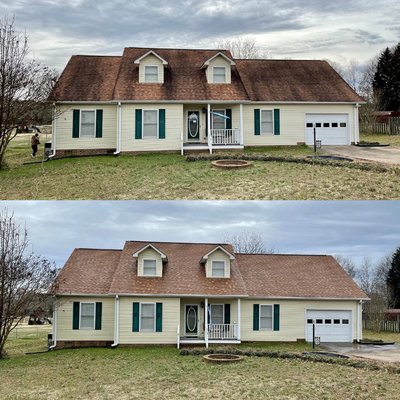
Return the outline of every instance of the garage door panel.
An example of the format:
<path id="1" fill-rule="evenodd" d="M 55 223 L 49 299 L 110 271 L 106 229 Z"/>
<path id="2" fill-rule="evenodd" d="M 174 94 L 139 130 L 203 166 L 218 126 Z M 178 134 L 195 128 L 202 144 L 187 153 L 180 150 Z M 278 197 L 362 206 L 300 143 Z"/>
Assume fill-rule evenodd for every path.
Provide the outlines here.
<path id="1" fill-rule="evenodd" d="M 349 134 L 349 118 L 347 114 L 306 114 L 306 127 L 305 140 L 307 145 L 313 145 L 314 141 L 314 125 L 316 128 L 316 139 L 321 141 L 322 145 L 350 145 Z"/>
<path id="2" fill-rule="evenodd" d="M 352 342 L 352 312 L 349 310 L 340 310 L 336 311 L 332 310 L 307 310 L 306 315 L 306 340 L 311 343 L 313 339 L 313 326 L 312 321 L 315 321 L 315 336 L 320 337 L 322 343 L 325 342 Z"/>

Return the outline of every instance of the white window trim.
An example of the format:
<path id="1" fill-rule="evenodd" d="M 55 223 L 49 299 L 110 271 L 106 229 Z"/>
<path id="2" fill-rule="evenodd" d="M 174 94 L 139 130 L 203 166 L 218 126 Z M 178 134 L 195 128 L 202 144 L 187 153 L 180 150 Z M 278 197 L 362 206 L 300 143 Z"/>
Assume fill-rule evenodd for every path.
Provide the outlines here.
<path id="1" fill-rule="evenodd" d="M 151 258 L 143 258 L 142 261 L 142 276 L 145 277 L 157 277 L 157 259 Z M 156 268 L 155 275 L 146 275 L 144 272 L 144 262 L 147 261 L 155 261 L 156 265 L 155 264 Z"/>
<path id="2" fill-rule="evenodd" d="M 215 260 L 211 260 L 211 277 L 213 278 L 220 279 L 225 278 L 227 274 L 226 273 L 226 268 L 227 268 L 226 264 L 226 260 L 216 259 Z M 213 263 L 216 262 L 222 262 L 224 265 L 224 275 L 223 277 L 213 276 Z"/>
<path id="3" fill-rule="evenodd" d="M 149 65 L 144 65 L 144 82 L 142 83 L 148 83 L 152 84 L 156 83 L 160 83 L 159 76 L 159 66 L 157 65 L 147 64 Z M 157 68 L 157 80 L 155 81 L 146 81 L 146 68 L 149 67 L 153 67 Z"/>
<path id="4" fill-rule="evenodd" d="M 154 302 L 140 302 L 139 305 L 139 332 L 156 332 L 156 303 Z M 142 314 L 142 305 L 153 305 L 154 307 L 154 321 L 153 328 L 152 330 L 148 329 L 142 329 L 141 324 L 142 326 L 142 320 L 141 322 Z"/>
<path id="5" fill-rule="evenodd" d="M 227 73 L 226 69 L 228 69 L 224 66 L 213 66 L 212 75 L 213 73 L 212 77 L 213 83 L 218 84 L 226 84 L 227 82 Z M 215 75 L 214 70 L 217 68 L 224 69 L 224 82 L 215 82 Z M 218 75 L 221 76 L 223 75 Z"/>
<path id="6" fill-rule="evenodd" d="M 96 318 L 96 304 L 95 302 L 91 302 L 83 301 L 85 302 L 80 302 L 79 319 L 79 330 L 95 330 Z M 94 314 L 93 322 L 93 326 L 92 328 L 88 327 L 81 327 L 82 309 L 82 304 L 93 304 Z"/>
<path id="7" fill-rule="evenodd" d="M 211 113 L 215 112 L 226 115 L 226 109 L 213 109 L 212 108 Z M 214 128 L 214 119 L 213 121 L 214 114 L 211 114 L 211 122 L 212 128 L 210 129 L 220 129 L 218 128 Z M 226 129 L 226 125 L 227 119 L 224 118 L 224 128 L 221 129 Z"/>
<path id="8" fill-rule="evenodd" d="M 274 119 L 274 109 L 267 109 L 263 108 L 265 109 L 260 109 L 260 134 L 263 135 L 274 135 L 275 132 L 274 131 L 275 122 Z M 262 129 L 262 112 L 264 111 L 271 111 L 272 115 L 272 131 L 270 132 L 263 132 Z"/>
<path id="9" fill-rule="evenodd" d="M 274 305 L 272 304 L 260 304 L 259 307 L 259 330 L 262 331 L 273 331 L 274 329 Z M 271 323 L 271 329 L 266 328 L 262 328 L 261 325 L 261 307 L 263 306 L 267 306 L 271 307 L 272 322 Z"/>
<path id="10" fill-rule="evenodd" d="M 209 325 L 213 325 L 212 322 L 212 307 L 215 306 L 222 306 L 222 313 L 223 323 L 221 324 L 225 324 L 225 304 L 223 303 L 211 303 L 209 304 L 210 310 L 210 321 Z"/>
<path id="11" fill-rule="evenodd" d="M 81 136 L 82 120 L 82 112 L 90 111 L 94 112 L 94 129 L 93 138 L 97 137 L 96 136 L 96 126 L 97 114 L 96 109 L 80 109 L 79 124 L 79 138 L 85 139 L 89 139 L 92 137 L 88 136 L 83 137 Z"/>
<path id="12" fill-rule="evenodd" d="M 159 109 L 143 109 L 142 112 L 142 140 L 150 140 L 159 139 Z M 157 133 L 156 137 L 145 137 L 144 134 L 144 115 L 145 111 L 155 111 L 157 115 L 156 117 L 157 125 Z"/>

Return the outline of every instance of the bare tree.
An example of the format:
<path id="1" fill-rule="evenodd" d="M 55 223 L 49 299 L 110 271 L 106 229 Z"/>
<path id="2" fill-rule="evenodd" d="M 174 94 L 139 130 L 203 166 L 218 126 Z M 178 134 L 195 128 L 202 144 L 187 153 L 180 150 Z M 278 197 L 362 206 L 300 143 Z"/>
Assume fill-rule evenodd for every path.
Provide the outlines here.
<path id="1" fill-rule="evenodd" d="M 372 262 L 370 258 L 366 257 L 365 257 L 362 262 L 358 270 L 357 276 L 357 280 L 359 285 L 364 292 L 368 295 L 370 295 L 373 291 L 374 269 L 373 263 Z"/>
<path id="2" fill-rule="evenodd" d="M 358 61 L 353 59 L 342 65 L 337 62 L 332 60 L 326 59 L 326 60 L 347 83 L 354 91 L 360 94 L 361 88 L 361 83 L 363 79 L 363 67 Z"/>
<path id="3" fill-rule="evenodd" d="M 16 128 L 20 124 L 27 124 L 35 122 L 35 116 L 43 112 L 43 107 L 49 107 L 47 100 L 49 94 L 56 80 L 57 73 L 38 62 L 33 60 L 28 60 L 29 49 L 28 46 L 28 38 L 25 33 L 17 32 L 14 27 L 14 20 L 5 16 L 0 21 L 0 169 L 4 162 L 4 156 L 7 148 L 12 139 L 16 136 L 17 132 Z"/>
<path id="4" fill-rule="evenodd" d="M 22 228 L 16 224 L 13 215 L 8 213 L 6 209 L 0 212 L 0 358 L 5 355 L 4 347 L 8 336 L 13 329 L 17 326 L 26 315 L 28 309 L 36 307 L 37 303 L 41 301 L 41 296 L 45 295 L 55 277 L 56 270 L 53 264 L 44 258 L 33 254 L 29 249 L 29 244 L 27 230 Z"/>
<path id="5" fill-rule="evenodd" d="M 336 260 L 341 266 L 348 274 L 353 280 L 356 278 L 357 274 L 357 270 L 356 266 L 351 258 L 339 255 L 335 255 L 334 257 Z"/>
<path id="6" fill-rule="evenodd" d="M 271 58 L 271 53 L 260 48 L 257 44 L 256 40 L 252 37 L 238 37 L 240 38 L 229 40 L 220 40 L 215 43 L 215 47 L 221 49 L 225 49 L 230 50 L 234 58 L 241 59 L 266 59 Z"/>
<path id="7" fill-rule="evenodd" d="M 237 234 L 228 234 L 224 236 L 223 241 L 229 243 L 231 243 L 236 253 L 253 254 L 274 254 L 278 251 L 273 247 L 267 247 L 262 233 L 254 231 L 244 230 Z"/>

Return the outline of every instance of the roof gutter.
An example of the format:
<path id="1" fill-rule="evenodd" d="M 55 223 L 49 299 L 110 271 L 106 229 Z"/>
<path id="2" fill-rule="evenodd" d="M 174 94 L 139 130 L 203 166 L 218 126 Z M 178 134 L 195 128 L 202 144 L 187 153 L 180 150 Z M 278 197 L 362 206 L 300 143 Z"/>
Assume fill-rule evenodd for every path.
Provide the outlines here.
<path id="1" fill-rule="evenodd" d="M 120 153 L 121 151 L 121 147 L 122 127 L 122 113 L 121 102 L 118 102 L 117 107 L 117 142 L 116 151 L 112 154 L 116 155 Z"/>
<path id="2" fill-rule="evenodd" d="M 119 304 L 119 297 L 117 294 L 115 297 L 115 318 L 114 337 L 114 343 L 111 344 L 112 349 L 113 348 L 119 345 L 119 310 L 120 309 Z"/>

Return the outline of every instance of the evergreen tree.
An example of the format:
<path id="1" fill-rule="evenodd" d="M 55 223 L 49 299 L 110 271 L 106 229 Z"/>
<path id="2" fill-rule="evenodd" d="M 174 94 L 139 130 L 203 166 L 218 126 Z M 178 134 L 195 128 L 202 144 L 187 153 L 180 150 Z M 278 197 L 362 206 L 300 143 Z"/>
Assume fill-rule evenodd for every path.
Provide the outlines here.
<path id="1" fill-rule="evenodd" d="M 390 301 L 390 307 L 400 309 L 400 246 L 395 251 L 392 258 L 391 266 L 388 272 L 387 276 L 387 280 L 386 280 L 388 288 Z"/>

